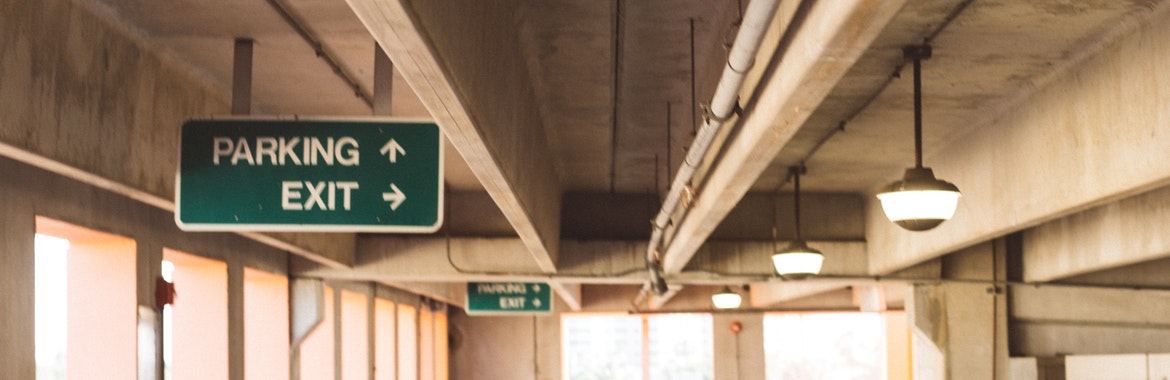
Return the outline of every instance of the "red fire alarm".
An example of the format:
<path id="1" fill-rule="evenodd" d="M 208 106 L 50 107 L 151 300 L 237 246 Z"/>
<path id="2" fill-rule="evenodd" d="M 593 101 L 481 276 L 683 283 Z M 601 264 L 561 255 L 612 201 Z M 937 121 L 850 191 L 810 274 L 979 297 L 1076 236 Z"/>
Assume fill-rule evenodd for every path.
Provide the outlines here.
<path id="1" fill-rule="evenodd" d="M 176 294 L 174 284 L 163 279 L 160 277 L 156 279 L 156 307 L 161 310 L 164 306 L 169 304 L 173 306 Z"/>

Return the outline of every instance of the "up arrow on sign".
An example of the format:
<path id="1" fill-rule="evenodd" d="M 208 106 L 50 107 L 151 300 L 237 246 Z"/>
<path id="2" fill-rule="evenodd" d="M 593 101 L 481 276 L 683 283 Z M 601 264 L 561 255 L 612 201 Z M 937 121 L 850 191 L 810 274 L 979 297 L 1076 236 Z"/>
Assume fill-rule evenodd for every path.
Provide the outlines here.
<path id="1" fill-rule="evenodd" d="M 379 152 L 383 155 L 387 155 L 390 163 L 396 163 L 398 154 L 407 155 L 404 149 L 396 140 L 392 138 L 381 148 Z"/>
<path id="2" fill-rule="evenodd" d="M 429 233 L 438 230 L 442 223 L 443 191 L 443 170 L 441 134 L 435 123 L 392 119 L 346 120 L 267 120 L 247 118 L 241 119 L 191 120 L 183 124 L 181 131 L 180 156 L 176 182 L 176 222 L 181 229 L 191 231 L 308 231 L 331 232 L 400 232 Z"/>

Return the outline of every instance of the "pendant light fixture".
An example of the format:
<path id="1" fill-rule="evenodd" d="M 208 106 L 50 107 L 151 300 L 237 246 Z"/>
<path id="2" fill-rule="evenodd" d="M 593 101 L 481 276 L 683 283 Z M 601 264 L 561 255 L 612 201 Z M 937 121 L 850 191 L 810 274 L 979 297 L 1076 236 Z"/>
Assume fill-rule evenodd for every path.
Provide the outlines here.
<path id="1" fill-rule="evenodd" d="M 823 263 L 823 254 L 818 250 L 808 247 L 801 235 L 800 216 L 800 176 L 804 170 L 803 166 L 790 168 L 794 181 L 794 222 L 795 239 L 786 249 L 779 251 L 772 255 L 774 267 L 778 274 L 787 279 L 802 279 L 812 275 L 819 274 Z"/>
<path id="2" fill-rule="evenodd" d="M 921 46 L 909 46 L 903 49 L 905 58 L 913 61 L 914 109 L 915 167 L 907 169 L 902 180 L 890 184 L 883 188 L 877 196 L 888 219 L 905 229 L 913 231 L 923 231 L 931 229 L 952 217 L 957 206 L 960 192 L 954 184 L 936 178 L 931 169 L 922 166 L 922 136 L 921 67 L 921 61 L 931 57 L 932 51 L 930 45 Z"/>
<path id="3" fill-rule="evenodd" d="M 737 293 L 732 290 L 729 286 L 725 286 L 721 291 L 713 295 L 712 296 L 712 302 L 715 307 L 719 309 L 734 309 L 740 307 L 743 298 Z"/>

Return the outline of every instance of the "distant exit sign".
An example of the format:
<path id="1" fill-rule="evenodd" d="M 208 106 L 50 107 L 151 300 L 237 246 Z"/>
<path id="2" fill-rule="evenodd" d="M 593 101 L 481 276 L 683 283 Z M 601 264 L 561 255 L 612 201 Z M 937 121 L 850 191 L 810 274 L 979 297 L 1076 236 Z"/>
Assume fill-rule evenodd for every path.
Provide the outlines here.
<path id="1" fill-rule="evenodd" d="M 308 231 L 331 232 L 435 232 L 442 223 L 443 189 L 443 162 L 441 135 L 437 126 L 429 122 L 380 119 L 368 120 L 289 120 L 217 119 L 188 121 L 182 125 L 179 164 L 176 182 L 176 222 L 181 229 L 191 231 Z"/>
<path id="2" fill-rule="evenodd" d="M 468 282 L 467 287 L 467 314 L 472 315 L 508 315 L 531 314 L 551 314 L 551 291 L 549 285 L 542 283 L 508 282 Z"/>

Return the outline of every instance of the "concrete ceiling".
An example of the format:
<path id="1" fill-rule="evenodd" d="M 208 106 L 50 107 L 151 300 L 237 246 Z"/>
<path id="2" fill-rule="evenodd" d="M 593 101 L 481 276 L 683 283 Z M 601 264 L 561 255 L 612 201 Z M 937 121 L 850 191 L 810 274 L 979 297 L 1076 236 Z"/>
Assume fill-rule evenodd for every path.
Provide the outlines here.
<path id="1" fill-rule="evenodd" d="M 913 164 L 912 94 L 909 67 L 903 68 L 902 47 L 930 40 L 935 56 L 923 64 L 925 164 L 946 152 L 936 149 L 988 124 L 1069 67 L 1094 54 L 1164 2 L 1156 0 L 1032 0 L 909 0 L 883 29 L 750 187 L 750 192 L 769 193 L 784 185 L 788 167 L 804 162 L 809 171 L 802 183 L 808 191 L 868 195 L 876 188 L 900 177 L 902 170 Z M 559 0 L 509 3 L 511 19 L 497 20 L 515 26 L 523 70 L 527 71 L 536 103 L 522 105 L 537 111 L 552 157 L 532 157 L 552 160 L 561 193 L 608 193 L 615 196 L 646 196 L 653 202 L 665 192 L 702 120 L 701 105 L 709 101 L 744 4 L 737 1 L 629 1 Z M 212 87 L 230 94 L 233 39 L 243 37 L 255 39 L 253 109 L 255 114 L 371 115 L 375 38 L 343 0 L 88 0 L 97 9 L 161 54 L 186 67 Z M 460 146 L 448 150 L 446 179 L 452 191 L 483 192 L 474 168 L 461 159 Z M 427 109 L 398 75 L 394 84 L 393 116 L 428 117 Z M 280 8 L 322 45 L 319 53 L 281 15 Z M 647 213 L 640 210 L 629 215 L 638 221 L 596 222 L 646 226 Z M 340 64 L 338 74 L 319 55 L 324 53 Z M 817 6 L 835 5 L 822 0 Z"/>
<path id="2" fill-rule="evenodd" d="M 908 64 L 897 79 L 888 80 L 904 62 L 902 47 L 921 43 L 933 34 L 933 58 L 923 62 L 923 125 L 924 165 L 930 166 L 932 156 L 947 154 L 938 148 L 999 117 L 1002 112 L 1073 65 L 1097 52 L 1130 26 L 1134 16 L 1151 11 L 1158 1 L 1070 1 L 1064 0 L 1018 1 L 976 0 L 955 16 L 952 23 L 939 27 L 965 0 L 910 0 L 776 159 L 754 188 L 758 191 L 773 189 L 786 176 L 786 167 L 805 161 L 810 171 L 803 184 L 815 191 L 866 193 L 900 178 L 903 170 L 914 164 L 912 67 Z M 828 138 L 815 152 L 817 143 Z M 935 173 L 945 179 L 945 173 Z"/>

